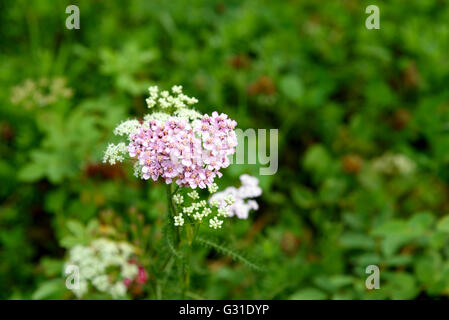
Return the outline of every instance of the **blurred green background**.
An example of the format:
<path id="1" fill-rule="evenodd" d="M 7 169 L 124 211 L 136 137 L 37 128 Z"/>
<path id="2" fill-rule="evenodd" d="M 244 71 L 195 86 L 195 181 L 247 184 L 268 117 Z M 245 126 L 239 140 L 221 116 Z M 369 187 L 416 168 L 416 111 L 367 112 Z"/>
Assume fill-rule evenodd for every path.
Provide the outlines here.
<path id="1" fill-rule="evenodd" d="M 1 0 L 0 13 L 0 299 L 73 299 L 73 294 L 63 286 L 62 267 L 67 248 L 99 235 L 126 240 L 138 246 L 145 240 L 156 248 L 161 239 L 161 224 L 166 213 L 163 185 L 136 180 L 129 165 L 111 166 L 100 163 L 115 126 L 127 117 L 142 116 L 146 111 L 145 100 L 150 83 L 166 89 L 181 83 L 187 95 L 199 98 L 199 112 L 223 111 L 238 122 L 238 128 L 279 128 L 279 171 L 273 176 L 260 176 L 263 191 L 259 209 L 246 220 L 231 219 L 216 236 L 227 240 L 266 267 L 262 273 L 204 248 L 195 252 L 190 298 L 229 299 L 402 299 L 446 298 L 449 294 L 449 203 L 447 198 L 449 178 L 449 5 L 445 0 L 335 1 L 194 1 L 87 1 Z M 241 173 L 258 174 L 258 165 L 233 165 L 225 171 L 219 186 L 236 185 Z M 81 27 L 78 31 L 65 29 L 65 7 L 72 3 L 80 7 Z M 380 290 L 365 289 L 365 267 L 371 264 L 380 266 Z M 372 3 L 380 7 L 380 30 L 365 29 L 365 8 Z M 149 288 L 141 288 L 132 298 L 151 297 Z M 159 257 L 148 251 L 148 264 Z M 177 297 L 169 291 L 162 298 Z"/>

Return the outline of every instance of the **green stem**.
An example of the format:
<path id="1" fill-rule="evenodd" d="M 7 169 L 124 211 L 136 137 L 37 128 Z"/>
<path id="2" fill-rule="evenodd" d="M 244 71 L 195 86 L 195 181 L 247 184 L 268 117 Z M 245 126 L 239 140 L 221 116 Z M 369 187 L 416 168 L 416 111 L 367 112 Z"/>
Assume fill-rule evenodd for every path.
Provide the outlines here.
<path id="1" fill-rule="evenodd" d="M 200 226 L 200 224 L 195 224 L 193 235 L 193 237 L 191 245 L 193 245 L 194 240 L 195 242 L 196 237 L 198 234 Z"/>
<path id="2" fill-rule="evenodd" d="M 178 184 L 172 194 L 173 197 L 175 194 L 176 194 L 180 187 Z"/>
<path id="3" fill-rule="evenodd" d="M 167 200 L 168 208 L 170 219 L 170 228 L 173 230 L 177 237 L 176 241 L 179 249 L 179 244 L 181 240 L 179 228 L 175 228 L 174 223 L 174 216 L 177 215 L 177 211 L 175 206 L 173 202 L 173 199 L 172 194 L 173 196 L 172 188 L 172 184 L 168 184 L 170 185 L 167 185 Z"/>
<path id="4" fill-rule="evenodd" d="M 166 262 L 162 270 L 166 270 L 166 274 L 165 275 L 161 280 L 157 280 L 156 291 L 156 295 L 157 299 L 162 299 L 162 291 L 165 285 L 166 284 L 174 262 L 173 257 L 171 254 L 169 258 Z"/>
<path id="5" fill-rule="evenodd" d="M 177 235 L 176 244 L 177 250 L 184 250 L 183 255 L 181 259 L 181 270 L 182 274 L 181 277 L 182 299 L 186 299 L 186 293 L 188 292 L 190 283 L 190 257 L 191 245 L 190 241 L 183 242 L 182 239 L 180 229 L 174 226 L 174 218 L 177 214 L 176 206 L 174 204 L 173 199 L 173 195 L 178 191 L 179 185 L 173 192 L 173 185 L 171 184 L 167 186 L 167 201 L 170 219 L 170 228 L 177 228 L 175 234 Z M 187 234 L 190 230 L 186 230 Z M 185 227 L 188 228 L 187 224 Z"/>

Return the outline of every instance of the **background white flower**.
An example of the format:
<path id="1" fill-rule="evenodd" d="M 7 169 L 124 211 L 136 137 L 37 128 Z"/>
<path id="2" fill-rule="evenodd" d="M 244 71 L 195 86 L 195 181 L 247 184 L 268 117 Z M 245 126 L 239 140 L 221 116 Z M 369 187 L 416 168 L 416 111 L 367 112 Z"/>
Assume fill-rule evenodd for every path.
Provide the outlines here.
<path id="1" fill-rule="evenodd" d="M 226 208 L 230 217 L 234 215 L 241 219 L 247 219 L 249 214 L 250 210 L 258 210 L 258 203 L 254 200 L 248 200 L 246 199 L 258 197 L 262 194 L 262 189 L 258 185 L 259 182 L 257 178 L 243 173 L 240 177 L 240 179 L 242 186 L 238 188 L 232 187 L 227 187 L 224 191 L 213 194 L 209 200 L 209 204 L 214 205 L 218 204 L 220 208 Z M 234 201 L 231 201 L 232 197 Z"/>

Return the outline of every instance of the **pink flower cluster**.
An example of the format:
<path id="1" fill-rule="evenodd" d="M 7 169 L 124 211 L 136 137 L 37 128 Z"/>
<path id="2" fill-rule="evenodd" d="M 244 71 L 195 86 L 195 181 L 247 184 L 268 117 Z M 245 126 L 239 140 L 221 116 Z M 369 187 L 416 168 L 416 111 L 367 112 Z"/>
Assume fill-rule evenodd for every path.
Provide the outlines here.
<path id="1" fill-rule="evenodd" d="M 133 281 L 137 283 L 137 284 L 141 284 L 141 285 L 146 283 L 148 279 L 148 275 L 144 268 L 142 266 L 138 265 L 138 273 L 135 279 L 134 280 L 127 278 L 126 277 L 123 281 L 125 285 L 125 286 L 129 287 L 133 282 Z M 132 260 L 127 261 L 132 264 L 137 264 L 137 262 L 136 261 L 132 259 Z"/>
<path id="2" fill-rule="evenodd" d="M 198 187 L 203 188 L 213 183 L 215 176 L 221 177 L 220 168 L 226 168 L 230 163 L 228 156 L 234 154 L 237 141 L 235 130 L 236 122 L 224 114 L 213 112 L 212 116 L 206 115 L 194 125 L 184 120 L 174 117 L 166 121 L 151 120 L 147 123 L 142 124 L 138 130 L 130 135 L 130 143 L 128 147 L 129 154 L 132 158 L 136 158 L 141 169 L 143 179 L 151 178 L 155 181 L 160 177 L 164 179 L 167 184 L 175 180 L 179 186 L 188 186 L 194 189 Z"/>

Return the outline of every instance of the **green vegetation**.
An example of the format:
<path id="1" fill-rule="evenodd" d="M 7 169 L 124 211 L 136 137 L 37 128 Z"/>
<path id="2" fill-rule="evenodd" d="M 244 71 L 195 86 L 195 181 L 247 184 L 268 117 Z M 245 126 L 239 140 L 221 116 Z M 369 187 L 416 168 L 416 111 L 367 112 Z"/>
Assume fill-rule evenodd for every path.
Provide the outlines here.
<path id="1" fill-rule="evenodd" d="M 81 29 L 67 30 L 65 8 L 71 1 L 1 0 L 0 11 L 0 299 L 75 299 L 73 293 L 64 286 L 63 267 L 68 248 L 102 237 L 130 242 L 139 249 L 139 259 L 148 271 L 148 284 L 132 287 L 130 298 L 179 298 L 179 276 L 173 262 L 178 256 L 164 239 L 166 214 L 165 185 L 134 178 L 130 164 L 112 166 L 102 163 L 103 152 L 113 139 L 112 130 L 121 120 L 144 115 L 148 85 L 156 84 L 165 89 L 181 83 L 186 94 L 199 98 L 198 110 L 206 114 L 218 109 L 237 121 L 239 128 L 279 128 L 279 169 L 275 175 L 259 176 L 264 195 L 258 200 L 260 209 L 245 220 L 229 219 L 219 231 L 204 229 L 204 234 L 192 249 L 190 288 L 186 298 L 229 299 L 395 299 L 446 298 L 449 294 L 449 23 L 449 7 L 445 0 L 335 1 L 261 1 L 257 0 L 203 1 L 109 1 L 79 0 Z M 220 188 L 237 184 L 242 172 L 257 176 L 261 165 L 231 165 L 218 182 Z M 365 289 L 365 267 L 372 264 L 380 266 L 380 290 Z M 380 30 L 365 29 L 365 7 L 376 3 L 380 9 Z M 108 298 L 97 293 L 82 298 Z M 152 271 L 165 270 L 161 278 Z"/>

